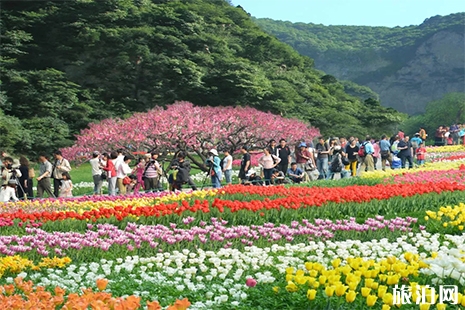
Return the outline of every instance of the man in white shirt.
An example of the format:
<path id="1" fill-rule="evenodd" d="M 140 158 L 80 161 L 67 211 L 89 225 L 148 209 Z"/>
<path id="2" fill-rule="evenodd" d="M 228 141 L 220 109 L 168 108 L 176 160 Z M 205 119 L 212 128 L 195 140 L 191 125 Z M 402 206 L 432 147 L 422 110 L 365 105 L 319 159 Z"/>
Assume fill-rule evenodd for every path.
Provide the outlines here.
<path id="1" fill-rule="evenodd" d="M 98 151 L 94 151 L 96 152 L 93 152 L 93 158 L 89 161 L 91 165 L 94 185 L 94 195 L 98 195 L 101 194 L 101 190 L 103 181 L 101 175 L 102 175 L 102 171 L 99 166 L 103 166 L 103 164 L 100 158 L 100 154 Z"/>
<path id="2" fill-rule="evenodd" d="M 117 151 L 117 155 L 118 154 L 116 159 L 114 160 L 114 164 L 116 169 L 118 168 L 119 164 L 123 163 L 124 161 L 125 156 L 123 155 L 123 151 L 122 149 L 118 149 Z"/>
<path id="3" fill-rule="evenodd" d="M 226 181 L 227 184 L 231 184 L 232 182 L 232 165 L 233 159 L 231 155 L 230 154 L 229 150 L 225 150 L 224 153 L 225 157 L 223 159 L 223 165 L 222 170 L 224 174 Z"/>
<path id="4" fill-rule="evenodd" d="M 123 195 L 126 194 L 126 186 L 123 182 L 127 175 L 128 174 L 132 172 L 132 170 L 129 166 L 130 161 L 131 162 L 132 158 L 124 155 L 123 162 L 116 166 L 117 185 L 119 192 L 119 194 Z"/>
<path id="5" fill-rule="evenodd" d="M 9 202 L 12 200 L 16 202 L 17 201 L 19 200 L 16 195 L 16 180 L 12 179 L 10 179 L 7 186 L 4 186 L 0 192 L 0 202 L 5 202 L 3 203 Z"/>

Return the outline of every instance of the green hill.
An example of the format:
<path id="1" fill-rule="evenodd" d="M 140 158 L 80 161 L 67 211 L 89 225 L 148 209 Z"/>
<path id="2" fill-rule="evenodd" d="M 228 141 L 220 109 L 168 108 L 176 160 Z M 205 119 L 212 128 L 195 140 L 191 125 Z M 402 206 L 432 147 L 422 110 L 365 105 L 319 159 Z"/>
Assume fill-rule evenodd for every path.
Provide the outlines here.
<path id="1" fill-rule="evenodd" d="M 302 54 L 312 57 L 315 61 L 315 67 L 342 79 L 346 79 L 369 87 L 379 94 L 382 104 L 412 114 L 423 112 L 428 102 L 440 98 L 448 92 L 464 92 L 465 63 L 464 59 L 465 49 L 464 31 L 465 27 L 465 12 L 444 16 L 435 16 L 424 21 L 421 25 L 404 27 L 333 26 L 277 21 L 269 19 L 255 19 L 256 23 L 265 30 L 282 41 L 289 44 Z"/>
<path id="2" fill-rule="evenodd" d="M 122 117 L 157 106 L 170 104 L 177 100 L 186 100 L 198 105 L 248 105 L 259 109 L 306 120 L 328 135 L 377 134 L 389 129 L 402 120 L 403 115 L 394 110 L 381 107 L 376 100 L 362 100 L 375 96 L 368 88 L 351 83 L 342 84 L 332 77 L 313 68 L 313 60 L 304 56 L 259 28 L 244 10 L 232 6 L 225 0 L 77 0 L 73 1 L 1 1 L 1 46 L 0 69 L 1 77 L 0 108 L 1 130 L 0 145 L 11 150 L 30 154 L 42 151 L 49 151 L 72 143 L 73 136 L 89 123 L 109 117 Z"/>

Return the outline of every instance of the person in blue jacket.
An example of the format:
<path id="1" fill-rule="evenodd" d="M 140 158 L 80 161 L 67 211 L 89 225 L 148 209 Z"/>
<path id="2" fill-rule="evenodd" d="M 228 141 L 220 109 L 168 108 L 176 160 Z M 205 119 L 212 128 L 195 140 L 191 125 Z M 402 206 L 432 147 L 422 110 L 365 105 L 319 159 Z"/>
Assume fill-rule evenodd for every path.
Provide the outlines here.
<path id="1" fill-rule="evenodd" d="M 207 158 L 206 163 L 207 166 L 210 167 L 210 172 L 211 180 L 213 188 L 220 188 L 221 186 L 222 173 L 221 160 L 216 149 L 211 149 L 208 154 L 209 157 Z"/>

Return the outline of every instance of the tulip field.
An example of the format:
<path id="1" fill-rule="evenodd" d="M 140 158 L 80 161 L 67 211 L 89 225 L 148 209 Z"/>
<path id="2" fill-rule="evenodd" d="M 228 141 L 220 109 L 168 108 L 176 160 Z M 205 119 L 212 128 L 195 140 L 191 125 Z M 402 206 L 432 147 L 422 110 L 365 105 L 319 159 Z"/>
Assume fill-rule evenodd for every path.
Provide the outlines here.
<path id="1" fill-rule="evenodd" d="M 465 148 L 461 146 L 428 148 L 427 165 L 411 170 L 395 170 L 368 172 L 357 178 L 315 182 L 310 184 L 265 187 L 234 185 L 215 190 L 175 193 L 160 193 L 115 197 L 100 196 L 36 200 L 0 205 L 0 309 L 353 309 L 465 309 Z M 403 286 L 410 290 L 409 301 L 396 298 L 395 289 Z M 442 285 L 457 288 L 456 293 L 443 295 L 439 289 Z"/>

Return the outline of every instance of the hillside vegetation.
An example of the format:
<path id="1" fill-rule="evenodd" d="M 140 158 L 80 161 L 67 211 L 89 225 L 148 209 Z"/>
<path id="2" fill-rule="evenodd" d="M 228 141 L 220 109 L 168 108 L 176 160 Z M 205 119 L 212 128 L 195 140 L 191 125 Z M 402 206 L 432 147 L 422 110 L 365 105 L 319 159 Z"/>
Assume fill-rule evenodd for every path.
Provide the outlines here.
<path id="1" fill-rule="evenodd" d="M 435 16 L 427 19 L 420 25 L 401 27 L 337 26 L 326 26 L 319 24 L 294 23 L 267 19 L 256 19 L 255 22 L 266 31 L 293 47 L 302 54 L 314 58 L 316 67 L 336 77 L 367 86 L 379 94 L 382 104 L 412 114 L 424 112 L 427 103 L 432 100 L 441 98 L 446 93 L 464 91 L 465 63 L 463 57 L 465 50 L 464 32 L 465 26 L 465 12 L 444 16 Z"/>
<path id="2" fill-rule="evenodd" d="M 379 102 L 368 98 L 369 90 L 355 84 L 343 85 L 333 77 L 313 68 L 313 59 L 304 56 L 259 28 L 244 10 L 232 6 L 225 0 L 78 0 L 74 1 L 2 1 L 0 71 L 1 75 L 0 112 L 1 126 L 0 145 L 12 151 L 33 154 L 70 145 L 75 134 L 89 123 L 110 117 L 123 117 L 158 106 L 165 106 L 177 100 L 186 100 L 198 105 L 223 106 L 246 105 L 288 117 L 298 117 L 321 129 L 324 134 L 340 135 L 378 133 L 388 130 L 403 119 L 403 114 L 380 106 Z M 258 125 L 267 120 L 256 120 Z"/>

